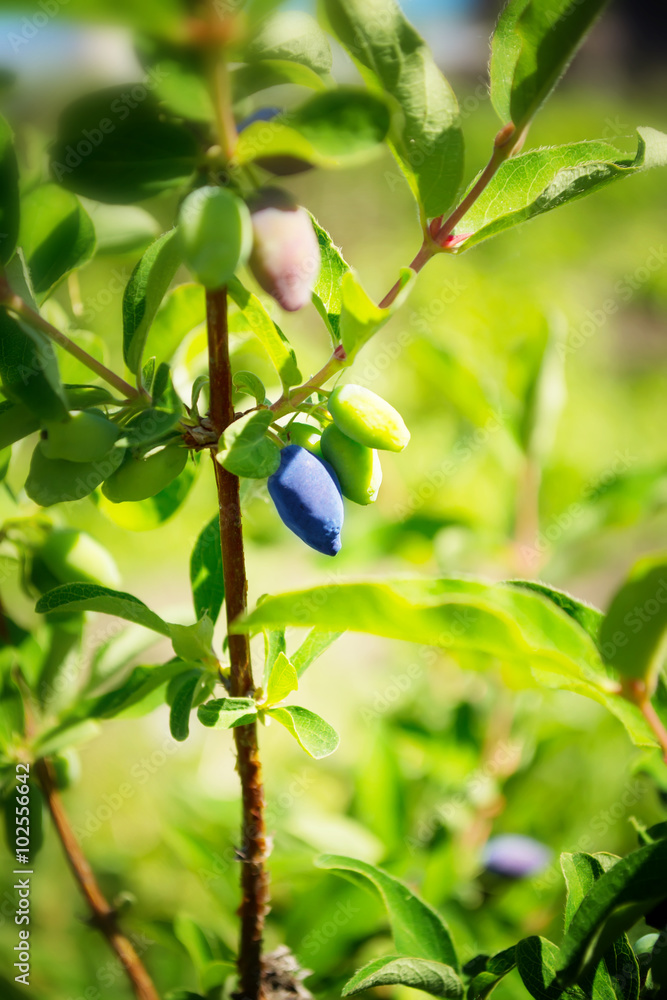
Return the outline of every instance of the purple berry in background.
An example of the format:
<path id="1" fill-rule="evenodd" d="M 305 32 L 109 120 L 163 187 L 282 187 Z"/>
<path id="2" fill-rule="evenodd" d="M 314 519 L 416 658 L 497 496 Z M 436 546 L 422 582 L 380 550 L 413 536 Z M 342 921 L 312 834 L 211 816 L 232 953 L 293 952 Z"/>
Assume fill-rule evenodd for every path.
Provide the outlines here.
<path id="1" fill-rule="evenodd" d="M 530 877 L 544 870 L 550 862 L 552 855 L 551 849 L 542 843 L 530 837 L 517 834 L 504 834 L 491 838 L 485 845 L 482 856 L 482 860 L 487 871 L 507 878 L 516 879 Z"/>
<path id="2" fill-rule="evenodd" d="M 309 302 L 320 271 L 321 259 L 319 244 L 308 212 L 294 201 L 291 195 L 280 189 L 268 188 L 249 201 L 253 231 L 253 247 L 249 262 L 252 273 L 262 288 L 267 292 L 287 311 L 296 311 Z"/>
<path id="3" fill-rule="evenodd" d="M 289 444 L 281 450 L 279 469 L 267 479 L 269 493 L 283 522 L 291 530 L 309 546 L 326 555 L 335 556 L 341 547 L 340 532 L 343 524 L 344 510 L 340 487 L 334 471 L 330 465 L 303 447 Z"/>
<path id="4" fill-rule="evenodd" d="M 283 111 L 280 107 L 268 106 L 257 109 L 237 123 L 237 130 L 239 133 L 256 122 L 267 122 L 273 119 Z"/>

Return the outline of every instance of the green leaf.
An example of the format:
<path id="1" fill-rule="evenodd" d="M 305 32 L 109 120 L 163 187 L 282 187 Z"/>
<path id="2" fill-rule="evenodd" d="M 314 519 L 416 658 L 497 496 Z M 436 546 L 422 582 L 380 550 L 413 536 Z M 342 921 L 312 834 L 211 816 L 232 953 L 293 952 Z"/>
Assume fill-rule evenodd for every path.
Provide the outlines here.
<path id="1" fill-rule="evenodd" d="M 576 1000 L 585 1000 L 585 993 L 577 986 L 565 992 L 557 981 L 557 972 L 560 955 L 559 949 L 549 941 L 541 937 L 533 936 L 519 942 L 516 947 L 516 963 L 524 985 L 534 1000 L 558 1000 L 564 996 Z M 602 1000 L 597 996 L 594 1000 Z"/>
<path id="2" fill-rule="evenodd" d="M 28 476 L 25 485 L 26 494 L 37 504 L 46 507 L 63 502 L 73 502 L 88 496 L 118 468 L 122 462 L 125 453 L 123 448 L 113 447 L 102 459 L 87 463 L 45 458 L 39 442 L 33 452 Z"/>
<path id="3" fill-rule="evenodd" d="M 171 637 L 170 626 L 142 602 L 131 594 L 92 584 L 77 583 L 62 585 L 50 591 L 41 597 L 36 606 L 37 613 L 44 614 L 57 610 L 70 612 L 77 611 L 92 611 L 116 616 L 142 626 L 167 637 Z"/>
<path id="4" fill-rule="evenodd" d="M 413 894 L 407 886 L 390 874 L 366 862 L 338 855 L 323 855 L 315 861 L 319 868 L 330 869 L 358 885 L 363 885 L 368 879 L 380 895 L 387 910 L 395 946 L 399 953 L 451 966 L 458 975 L 460 966 L 454 945 L 448 928 L 436 910 Z"/>
<path id="5" fill-rule="evenodd" d="M 349 271 L 342 276 L 341 297 L 342 301 L 339 328 L 342 345 L 346 353 L 346 365 L 350 365 L 360 350 L 368 341 L 389 319 L 396 310 L 403 304 L 415 280 L 415 272 L 406 267 L 401 269 L 399 279 L 401 290 L 390 307 L 382 308 L 378 307 L 366 292 L 353 272 Z"/>
<path id="6" fill-rule="evenodd" d="M 567 888 L 567 895 L 564 919 L 564 930 L 567 931 L 574 915 L 586 895 L 594 885 L 596 881 L 611 865 L 604 867 L 601 859 L 595 856 L 581 852 L 561 854 L 560 861 Z"/>
<path id="7" fill-rule="evenodd" d="M 205 78 L 200 74 L 187 68 L 176 60 L 161 59 L 159 65 L 162 76 L 155 89 L 155 95 L 171 112 L 190 121 L 207 123 L 215 119 L 215 110 Z"/>
<path id="8" fill-rule="evenodd" d="M 18 165 L 13 143 L 13 134 L 8 124 L 4 118 L 0 117 L 0 266 L 6 265 L 12 257 L 15 251 L 18 239 L 20 210 L 19 191 L 19 176 Z"/>
<path id="9" fill-rule="evenodd" d="M 203 931 L 195 920 L 184 914 L 178 914 L 174 920 L 174 932 L 177 939 L 186 950 L 198 974 L 212 962 L 214 957 L 210 943 Z"/>
<path id="10" fill-rule="evenodd" d="M 640 128 L 638 132 L 638 148 L 634 157 L 623 156 L 614 146 L 602 141 L 579 142 L 561 146 L 532 150 L 505 161 L 476 201 L 456 227 L 455 233 L 468 235 L 459 252 L 495 235 L 569 202 L 589 194 L 614 181 L 652 167 L 667 165 L 667 136 L 651 128 Z"/>
<path id="11" fill-rule="evenodd" d="M 265 310 L 260 301 L 245 288 L 235 277 L 228 285 L 228 294 L 238 308 L 248 328 L 258 339 L 267 353 L 281 380 L 284 388 L 301 383 L 301 374 L 298 368 L 295 355 L 287 340 Z"/>
<path id="12" fill-rule="evenodd" d="M 398 956 L 387 956 L 373 961 L 358 971 L 344 986 L 342 996 L 351 996 L 374 987 L 400 985 L 423 991 L 437 997 L 454 998 L 463 997 L 463 985 L 460 978 L 450 966 L 431 960 Z"/>
<path id="13" fill-rule="evenodd" d="M 313 628 L 302 644 L 291 657 L 291 662 L 296 672 L 297 677 L 301 677 L 307 668 L 338 638 L 344 633 L 340 632 L 325 632 Z"/>
<path id="14" fill-rule="evenodd" d="M 594 967 L 612 943 L 646 913 L 667 896 L 667 841 L 660 840 L 636 851 L 621 860 L 597 879 L 582 901 L 571 920 L 562 943 L 559 977 L 566 986 L 580 975 L 582 967 L 589 963 Z"/>
<path id="15" fill-rule="evenodd" d="M 142 200 L 185 184 L 194 172 L 198 155 L 197 139 L 182 125 L 166 120 L 154 96 L 142 84 L 143 98 L 129 98 L 126 84 L 107 88 L 85 95 L 68 106 L 59 120 L 57 138 L 51 149 L 51 172 L 55 180 L 65 188 L 101 202 L 125 204 Z"/>
<path id="16" fill-rule="evenodd" d="M 136 206 L 111 206 L 100 203 L 87 206 L 92 219 L 96 235 L 96 256 L 105 255 L 111 256 L 142 253 L 153 240 L 159 235 L 160 229 L 158 222 L 148 211 Z"/>
<path id="17" fill-rule="evenodd" d="M 298 678 L 295 668 L 285 655 L 284 652 L 280 652 L 272 665 L 269 675 L 265 693 L 266 706 L 274 706 L 281 702 L 291 693 L 298 689 Z"/>
<path id="18" fill-rule="evenodd" d="M 523 412 L 519 432 L 519 441 L 527 458 L 539 469 L 543 468 L 552 452 L 560 417 L 567 398 L 567 388 L 565 378 L 565 360 L 566 354 L 563 350 L 567 336 L 567 325 L 561 315 L 555 315 L 549 323 L 545 323 L 545 331 L 538 360 L 525 391 Z"/>
<path id="19" fill-rule="evenodd" d="M 169 624 L 170 636 L 172 641 L 172 645 L 177 656 L 184 660 L 208 663 L 217 666 L 218 662 L 212 649 L 214 629 L 214 623 L 205 612 L 198 621 L 191 625 Z"/>
<path id="20" fill-rule="evenodd" d="M 326 721 L 316 714 L 300 706 L 281 706 L 268 709 L 266 713 L 284 726 L 296 740 L 305 752 L 316 759 L 321 759 L 331 754 L 337 749 L 339 742 L 339 737 L 337 733 Z"/>
<path id="21" fill-rule="evenodd" d="M 280 465 L 280 450 L 277 444 L 265 435 L 274 418 L 272 411 L 263 410 L 249 413 L 235 420 L 225 431 L 220 439 L 216 460 L 226 469 L 235 475 L 250 478 L 264 478 L 273 474 Z"/>
<path id="22" fill-rule="evenodd" d="M 540 594 L 552 602 L 577 622 L 588 634 L 597 644 L 604 615 L 595 607 L 573 597 L 566 592 L 548 586 L 542 583 L 530 580 L 511 580 L 506 583 L 510 586 L 523 588 Z"/>
<path id="23" fill-rule="evenodd" d="M 486 1000 L 505 976 L 516 967 L 516 950 L 513 946 L 487 959 L 485 968 L 474 976 L 469 985 L 466 995 L 467 1000 Z"/>
<path id="24" fill-rule="evenodd" d="M 206 316 L 205 290 L 197 283 L 185 283 L 174 288 L 167 292 L 156 314 L 148 332 L 144 352 L 147 356 L 155 355 L 158 363 L 170 360 L 187 334 L 205 322 Z"/>
<path id="25" fill-rule="evenodd" d="M 190 715 L 196 690 L 202 678 L 202 669 L 194 669 L 179 678 L 172 700 L 169 720 L 170 732 L 174 739 L 180 742 L 186 740 L 189 735 L 189 725 Z"/>
<path id="26" fill-rule="evenodd" d="M 224 598 L 224 582 L 220 532 L 219 516 L 217 513 L 200 533 L 193 548 L 190 561 L 190 577 L 195 611 L 198 620 L 205 612 L 215 624 L 218 618 Z"/>
<path id="27" fill-rule="evenodd" d="M 320 76 L 314 71 L 305 65 L 285 60 L 270 60 L 266 59 L 232 70 L 230 75 L 234 99 L 238 101 L 268 88 L 285 84 L 295 84 L 318 90 L 326 90 L 326 85 Z"/>
<path id="28" fill-rule="evenodd" d="M 5 309 L 0 308 L 0 377 L 5 395 L 14 402 L 24 406 L 42 420 L 59 421 L 67 416 L 67 401 L 60 380 L 54 344 L 44 335 L 11 316 Z"/>
<path id="29" fill-rule="evenodd" d="M 282 60 L 303 65 L 319 75 L 328 74 L 331 69 L 332 57 L 327 35 L 312 16 L 300 10 L 277 11 L 262 21 L 255 31 L 244 53 L 246 61 L 252 63 L 262 60 Z"/>
<path id="30" fill-rule="evenodd" d="M 605 6 L 606 0 L 510 0 L 500 18 L 492 43 L 492 54 L 490 68 L 492 102 L 503 124 L 512 121 L 519 129 L 526 124 L 549 95 L 564 72 L 586 34 Z"/>
<path id="31" fill-rule="evenodd" d="M 232 380 L 233 387 L 240 393 L 253 397 L 258 406 L 267 403 L 266 390 L 264 385 L 259 377 L 253 373 L 248 371 L 239 371 L 234 374 Z"/>
<path id="32" fill-rule="evenodd" d="M 134 269 L 125 291 L 123 299 L 123 352 L 125 361 L 129 369 L 136 374 L 141 368 L 143 354 L 150 327 L 165 294 L 182 260 L 176 229 L 172 229 L 158 238 L 146 251 Z"/>
<path id="33" fill-rule="evenodd" d="M 402 113 L 401 122 L 392 127 L 390 145 L 426 217 L 438 217 L 452 204 L 461 182 L 463 167 L 463 138 L 459 123 L 458 106 L 454 93 L 438 68 L 428 47 L 406 20 L 396 0 L 325 0 L 325 9 L 335 34 L 356 62 L 368 84 L 376 89 L 380 87 L 397 102 Z"/>
<path id="34" fill-rule="evenodd" d="M 317 236 L 321 255 L 321 266 L 313 293 L 313 303 L 327 325 L 335 344 L 340 343 L 340 315 L 342 307 L 342 293 L 341 289 L 343 276 L 351 269 L 327 232 L 319 224 L 311 215 L 313 226 Z"/>
<path id="35" fill-rule="evenodd" d="M 199 706 L 197 712 L 200 722 L 206 727 L 218 729 L 228 729 L 252 723 L 256 719 L 257 709 L 255 701 L 251 698 L 224 698 L 207 702 Z"/>
<path id="36" fill-rule="evenodd" d="M 243 130 L 239 136 L 235 159 L 241 165 L 271 157 L 289 155 L 321 167 L 337 167 L 365 161 L 386 138 L 390 124 L 390 115 L 388 107 L 382 98 L 360 88 L 342 87 L 315 95 L 302 105 L 273 119 L 268 128 L 266 122 L 255 122 Z"/>
<path id="37" fill-rule="evenodd" d="M 191 672 L 188 663 L 178 660 L 173 660 L 159 666 L 136 666 L 121 686 L 85 703 L 74 711 L 73 718 L 107 719 L 115 717 L 130 708 L 142 702 L 155 691 L 173 678 L 182 675 L 189 676 Z"/>
<path id="38" fill-rule="evenodd" d="M 54 184 L 47 184 L 33 190 L 23 198 L 21 208 L 20 244 L 23 250 L 37 301 L 43 302 L 65 276 L 85 263 L 93 256 L 96 241 L 93 223 L 75 195 Z"/>
<path id="39" fill-rule="evenodd" d="M 606 662 L 616 669 L 622 677 L 645 681 L 650 695 L 655 690 L 658 674 L 667 654 L 667 553 L 641 558 L 634 566 L 625 583 L 614 596 L 601 626 L 600 637 L 601 650 Z"/>

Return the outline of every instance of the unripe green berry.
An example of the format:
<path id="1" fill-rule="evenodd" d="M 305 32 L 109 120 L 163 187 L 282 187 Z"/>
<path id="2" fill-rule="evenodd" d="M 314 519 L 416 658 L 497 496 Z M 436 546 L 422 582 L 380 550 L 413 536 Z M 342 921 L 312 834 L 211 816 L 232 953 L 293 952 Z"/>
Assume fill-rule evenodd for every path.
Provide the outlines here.
<path id="1" fill-rule="evenodd" d="M 56 579 L 59 584 L 79 582 L 86 582 L 117 589 L 121 581 L 119 572 L 115 562 L 109 552 L 98 543 L 92 536 L 73 528 L 56 529 L 52 530 L 36 554 L 46 568 Z"/>
<path id="2" fill-rule="evenodd" d="M 155 449 L 145 456 L 140 458 L 130 454 L 125 459 L 122 464 L 103 484 L 102 491 L 105 497 L 113 503 L 144 500 L 155 495 L 167 486 L 183 471 L 188 457 L 187 449 L 177 444 L 168 444 Z"/>
<path id="3" fill-rule="evenodd" d="M 236 270 L 247 261 L 252 245 L 252 230 L 249 213 L 245 203 L 230 191 L 219 187 L 209 186 L 196 189 L 184 200 L 179 214 L 178 231 L 185 262 L 199 282 L 209 289 L 220 288 L 232 278 Z"/>
<path id="4" fill-rule="evenodd" d="M 375 501 L 382 481 L 382 470 L 377 452 L 351 439 L 334 424 L 329 424 L 323 432 L 321 439 L 322 454 L 335 470 L 344 496 L 357 504 L 366 505 Z"/>
<path id="5" fill-rule="evenodd" d="M 318 457 L 322 458 L 321 439 L 321 432 L 311 425 L 298 421 L 294 421 L 289 426 L 287 431 L 288 433 L 289 443 L 305 448 L 314 454 Z"/>
<path id="6" fill-rule="evenodd" d="M 399 413 L 388 403 L 375 393 L 364 387 L 352 384 L 337 386 L 330 395 L 328 405 L 330 413 L 335 423 L 344 434 L 369 448 L 399 452 L 405 448 L 410 439 L 410 433 Z"/>
<path id="7" fill-rule="evenodd" d="M 112 448 L 120 433 L 119 428 L 98 411 L 94 410 L 73 411 L 67 420 L 45 424 L 41 434 L 41 449 L 46 458 L 54 460 L 62 459 L 82 463 L 94 462 L 100 459 Z"/>

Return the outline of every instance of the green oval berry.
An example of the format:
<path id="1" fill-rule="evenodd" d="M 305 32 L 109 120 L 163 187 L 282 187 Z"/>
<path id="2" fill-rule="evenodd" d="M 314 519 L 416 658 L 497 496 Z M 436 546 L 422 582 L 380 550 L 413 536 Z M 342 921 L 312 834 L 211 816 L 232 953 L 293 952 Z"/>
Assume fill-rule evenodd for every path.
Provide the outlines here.
<path id="1" fill-rule="evenodd" d="M 178 232 L 185 262 L 199 282 L 209 289 L 219 288 L 227 283 L 233 276 L 236 270 L 248 260 L 252 247 L 253 234 L 249 211 L 245 203 L 227 189 L 209 186 L 196 189 L 184 200 L 179 213 Z"/>
<path id="2" fill-rule="evenodd" d="M 345 384 L 334 389 L 329 398 L 328 407 L 334 422 L 342 432 L 355 441 L 369 448 L 399 452 L 405 448 L 410 439 L 410 433 L 399 413 L 388 403 L 375 393 L 364 387 L 352 384 Z"/>
<path id="3" fill-rule="evenodd" d="M 288 428 L 288 435 L 289 443 L 305 448 L 314 454 L 318 457 L 322 457 L 321 440 L 321 432 L 311 425 L 297 421 L 293 421 Z"/>
<path id="4" fill-rule="evenodd" d="M 75 750 L 65 750 L 55 755 L 51 760 L 54 777 L 56 785 L 59 790 L 65 790 L 78 782 L 81 774 L 80 758 Z"/>
<path id="5" fill-rule="evenodd" d="M 97 461 L 88 463 L 49 459 L 43 454 L 42 447 L 43 442 L 38 442 L 32 456 L 29 474 L 25 486 L 26 493 L 35 503 L 45 507 L 62 502 L 70 502 L 88 496 L 107 478 L 117 469 L 123 460 L 124 452 L 122 448 L 113 447 L 110 451 Z"/>
<path id="6" fill-rule="evenodd" d="M 37 552 L 38 559 L 56 579 L 58 584 L 81 582 L 86 582 L 117 589 L 121 581 L 119 571 L 110 553 L 91 536 L 74 528 L 53 529 Z"/>
<path id="7" fill-rule="evenodd" d="M 375 501 L 382 479 L 382 470 L 377 452 L 351 439 L 334 424 L 329 424 L 321 435 L 321 447 L 324 458 L 330 463 L 337 475 L 343 495 L 357 504 L 366 505 Z"/>
<path id="8" fill-rule="evenodd" d="M 42 441 L 41 446 L 42 452 L 46 458 L 55 460 L 62 459 L 73 462 L 84 463 L 94 462 L 100 459 L 112 448 L 120 433 L 119 428 L 98 411 L 94 410 L 71 412 L 69 419 L 45 424 L 41 435 Z"/>
<path id="9" fill-rule="evenodd" d="M 188 453 L 186 449 L 178 444 L 169 444 L 153 450 L 144 457 L 140 458 L 130 454 L 125 459 L 122 465 L 103 483 L 102 490 L 105 497 L 113 503 L 144 500 L 157 494 L 182 472 L 187 461 Z"/>

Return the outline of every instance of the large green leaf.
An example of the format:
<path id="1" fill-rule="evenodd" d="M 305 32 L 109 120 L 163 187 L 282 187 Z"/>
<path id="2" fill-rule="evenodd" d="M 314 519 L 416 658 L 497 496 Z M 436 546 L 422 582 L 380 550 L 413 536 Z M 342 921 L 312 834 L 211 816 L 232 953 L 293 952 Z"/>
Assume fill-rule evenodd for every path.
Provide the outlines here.
<path id="1" fill-rule="evenodd" d="M 235 154 L 236 161 L 241 165 L 275 156 L 292 156 L 316 166 L 333 167 L 364 161 L 386 137 L 390 127 L 390 113 L 387 105 L 382 98 L 360 88 L 343 87 L 318 94 L 292 111 L 281 114 L 269 123 L 256 121 L 241 132 Z"/>
<path id="2" fill-rule="evenodd" d="M 142 626 L 165 636 L 172 636 L 169 625 L 141 601 L 131 594 L 92 584 L 74 583 L 59 586 L 43 595 L 37 603 L 36 612 L 43 614 L 54 611 L 92 611 L 116 616 Z"/>
<path id="3" fill-rule="evenodd" d="M 632 175 L 642 170 L 667 164 L 667 135 L 650 128 L 640 128 L 638 132 L 638 148 L 634 157 L 625 156 L 615 147 L 603 141 L 586 141 L 555 147 L 532 150 L 505 161 L 476 201 L 456 227 L 456 234 L 469 236 L 460 246 L 463 250 L 548 211 L 591 193 L 618 179 Z"/>
<path id="4" fill-rule="evenodd" d="M 250 293 L 236 277 L 228 285 L 229 295 L 238 308 L 246 328 L 256 336 L 265 350 L 279 375 L 284 388 L 301 383 L 301 374 L 298 368 L 294 352 L 284 336 L 268 314 L 257 297 Z M 238 322 L 235 326 L 237 333 L 239 328 Z M 233 315 L 230 319 L 233 324 Z"/>
<path id="5" fill-rule="evenodd" d="M 516 963 L 524 985 L 534 1000 L 563 1000 L 564 996 L 568 1000 L 585 1000 L 586 994 L 576 985 L 565 992 L 557 980 L 557 973 L 560 956 L 559 948 L 548 940 L 535 935 L 519 942 L 516 947 Z M 603 1000 L 603 997 L 595 996 L 593 1000 Z"/>
<path id="6" fill-rule="evenodd" d="M 12 131 L 4 118 L 0 117 L 0 266 L 6 265 L 14 253 L 18 239 L 20 210 L 19 205 L 19 175 L 16 154 L 14 148 Z"/>
<path id="7" fill-rule="evenodd" d="M 577 599 L 565 591 L 558 590 L 547 585 L 533 580 L 510 580 L 508 585 L 526 589 L 540 594 L 551 601 L 558 607 L 575 620 L 591 637 L 597 644 L 604 615 L 595 607 Z"/>
<path id="8" fill-rule="evenodd" d="M 275 60 L 292 62 L 306 67 L 318 74 L 328 74 L 332 64 L 332 56 L 327 36 L 314 18 L 303 11 L 290 10 L 276 12 L 265 19 L 257 28 L 244 52 L 245 59 L 252 63 L 262 60 Z"/>
<path id="9" fill-rule="evenodd" d="M 336 731 L 323 719 L 318 715 L 300 706 L 286 706 L 272 707 L 266 711 L 266 715 L 270 716 L 283 725 L 296 740 L 305 752 L 316 759 L 321 759 L 331 754 L 337 749 L 339 742 L 339 737 Z"/>
<path id="10" fill-rule="evenodd" d="M 613 942 L 637 921 L 641 916 L 667 897 L 667 840 L 660 840 L 639 849 L 617 863 L 597 879 L 580 904 L 569 924 L 562 944 L 559 977 L 564 984 L 572 983 L 580 974 L 582 967 L 589 962 L 594 967 Z"/>
<path id="11" fill-rule="evenodd" d="M 0 378 L 5 395 L 14 402 L 22 405 L 42 420 L 63 420 L 67 414 L 67 401 L 60 379 L 54 344 L 43 334 L 9 315 L 5 309 L 0 309 Z"/>
<path id="12" fill-rule="evenodd" d="M 342 991 L 342 996 L 352 996 L 374 987 L 401 985 L 423 991 L 437 997 L 458 998 L 463 995 L 463 985 L 460 978 L 450 966 L 428 959 L 399 956 L 387 956 L 373 961 L 358 971 L 346 984 Z"/>
<path id="13" fill-rule="evenodd" d="M 667 554 L 661 554 L 642 558 L 636 563 L 624 584 L 614 596 L 601 626 L 600 641 L 603 658 L 625 678 L 644 680 L 650 693 L 655 690 L 658 675 L 667 655 Z"/>
<path id="14" fill-rule="evenodd" d="M 387 910 L 396 949 L 401 954 L 444 964 L 453 968 L 456 973 L 460 973 L 460 966 L 449 930 L 440 915 L 429 905 L 417 897 L 407 886 L 385 871 L 365 862 L 351 858 L 337 855 L 324 855 L 315 862 L 319 867 L 332 870 L 351 881 L 356 885 L 364 885 L 368 879 L 381 896 Z"/>
<path id="15" fill-rule="evenodd" d="M 158 238 L 146 251 L 134 269 L 125 291 L 123 301 L 123 351 L 126 364 L 131 371 L 136 373 L 140 370 L 145 345 L 150 327 L 165 294 L 182 260 L 176 229 L 172 229 Z"/>
<path id="16" fill-rule="evenodd" d="M 19 241 L 24 253 L 36 298 L 40 302 L 47 298 L 60 281 L 73 270 L 80 267 L 91 258 L 94 252 L 96 239 L 92 220 L 74 195 L 55 184 L 46 184 L 31 191 L 22 201 Z"/>
<path id="17" fill-rule="evenodd" d="M 146 86 L 138 85 L 133 89 L 121 84 L 85 95 L 68 106 L 59 120 L 57 138 L 51 149 L 51 172 L 57 182 L 70 190 L 102 202 L 126 204 L 148 198 L 185 183 L 194 172 L 198 155 L 198 145 L 193 133 L 180 124 L 165 119 L 155 99 Z"/>
<path id="18" fill-rule="evenodd" d="M 205 612 L 213 622 L 217 621 L 222 605 L 225 592 L 222 559 L 219 517 L 217 513 L 200 533 L 193 548 L 190 561 L 190 576 L 195 612 L 198 620 Z"/>
<path id="19" fill-rule="evenodd" d="M 340 315 L 342 307 L 342 284 L 343 276 L 351 269 L 327 232 L 312 218 L 313 224 L 319 243 L 321 258 L 321 266 L 313 293 L 313 301 L 317 309 L 330 331 L 335 344 L 340 343 Z"/>
<path id="20" fill-rule="evenodd" d="M 454 93 L 438 68 L 428 47 L 406 20 L 396 0 L 325 0 L 325 10 L 335 34 L 357 63 L 363 75 L 371 87 L 380 88 L 400 105 L 401 120 L 392 127 L 391 146 L 426 217 L 434 217 L 443 213 L 453 202 L 461 182 L 463 166 L 463 139 L 458 117 L 458 106 Z"/>
<path id="21" fill-rule="evenodd" d="M 503 123 L 512 122 L 519 128 L 526 124 L 556 85 L 586 34 L 606 4 L 607 0 L 510 0 L 502 13 L 493 38 L 490 70 L 492 103 Z"/>

